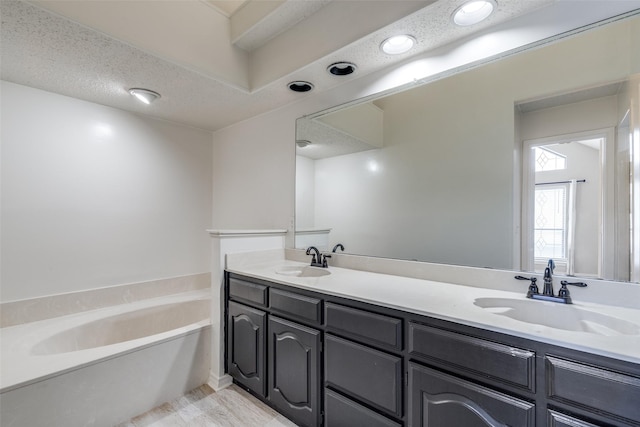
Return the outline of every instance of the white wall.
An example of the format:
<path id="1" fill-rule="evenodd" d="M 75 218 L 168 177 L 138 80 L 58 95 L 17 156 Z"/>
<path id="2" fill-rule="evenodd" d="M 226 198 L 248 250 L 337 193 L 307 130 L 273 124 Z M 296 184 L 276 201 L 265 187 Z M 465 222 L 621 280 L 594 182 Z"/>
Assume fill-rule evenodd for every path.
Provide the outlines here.
<path id="1" fill-rule="evenodd" d="M 295 182 L 295 153 L 294 149 L 295 133 L 295 117 L 280 116 L 267 114 L 214 133 L 213 164 L 213 192 L 214 196 L 213 217 L 213 229 L 291 229 L 293 224 L 293 198 Z"/>
<path id="2" fill-rule="evenodd" d="M 2 151 L 2 229 L 1 300 L 8 301 L 127 283 L 210 271 L 210 238 L 206 231 L 211 225 L 212 186 L 211 181 L 211 133 L 134 115 L 123 111 L 2 81 L 1 89 Z"/>

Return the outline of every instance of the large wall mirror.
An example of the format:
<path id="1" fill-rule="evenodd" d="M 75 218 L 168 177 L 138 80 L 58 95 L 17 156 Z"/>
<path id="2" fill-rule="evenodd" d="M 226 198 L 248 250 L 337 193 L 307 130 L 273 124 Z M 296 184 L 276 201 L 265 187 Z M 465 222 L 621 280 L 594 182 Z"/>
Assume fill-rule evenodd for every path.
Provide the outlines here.
<path id="1" fill-rule="evenodd" d="M 296 247 L 314 244 L 326 250 L 341 242 L 346 253 L 479 267 L 539 271 L 550 257 L 564 274 L 640 282 L 640 55 L 637 43 L 640 32 L 640 17 L 635 15 L 453 75 L 377 99 L 303 117 L 297 120 Z"/>

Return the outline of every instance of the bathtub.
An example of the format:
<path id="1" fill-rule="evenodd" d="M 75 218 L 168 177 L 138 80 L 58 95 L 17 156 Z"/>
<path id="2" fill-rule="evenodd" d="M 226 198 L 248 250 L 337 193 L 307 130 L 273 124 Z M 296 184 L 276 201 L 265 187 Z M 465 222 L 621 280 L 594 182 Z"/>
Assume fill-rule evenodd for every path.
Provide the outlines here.
<path id="1" fill-rule="evenodd" d="M 207 382 L 210 364 L 210 313 L 211 305 L 209 289 L 202 289 L 122 304 L 8 327 L 0 329 L 0 406 L 0 423 L 3 427 L 14 426 L 112 426 L 179 396 Z"/>

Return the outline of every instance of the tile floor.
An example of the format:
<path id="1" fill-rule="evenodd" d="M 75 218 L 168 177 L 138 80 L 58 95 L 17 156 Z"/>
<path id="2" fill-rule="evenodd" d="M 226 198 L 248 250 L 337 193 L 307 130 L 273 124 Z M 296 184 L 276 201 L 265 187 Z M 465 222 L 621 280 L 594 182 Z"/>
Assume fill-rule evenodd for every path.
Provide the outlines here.
<path id="1" fill-rule="evenodd" d="M 124 423 L 118 425 L 117 427 L 224 427 L 296 427 L 296 425 L 237 386 L 233 385 L 217 393 L 206 384 L 179 398 L 161 405 Z"/>

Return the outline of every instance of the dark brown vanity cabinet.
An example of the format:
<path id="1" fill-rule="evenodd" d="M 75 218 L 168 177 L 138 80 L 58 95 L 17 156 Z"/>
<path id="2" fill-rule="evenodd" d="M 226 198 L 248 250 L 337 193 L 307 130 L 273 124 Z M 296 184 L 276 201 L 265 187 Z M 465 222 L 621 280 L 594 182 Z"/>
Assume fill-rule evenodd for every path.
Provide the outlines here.
<path id="1" fill-rule="evenodd" d="M 236 383 L 249 390 L 300 426 L 352 427 L 640 427 L 640 365 L 533 340 L 311 291 L 234 274 L 226 273 L 227 369 Z"/>

